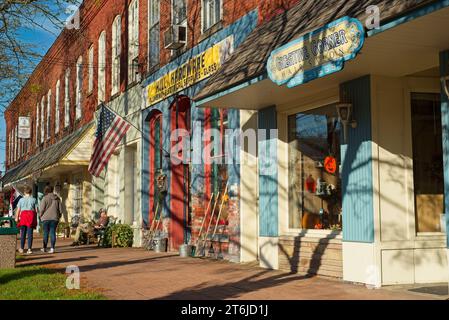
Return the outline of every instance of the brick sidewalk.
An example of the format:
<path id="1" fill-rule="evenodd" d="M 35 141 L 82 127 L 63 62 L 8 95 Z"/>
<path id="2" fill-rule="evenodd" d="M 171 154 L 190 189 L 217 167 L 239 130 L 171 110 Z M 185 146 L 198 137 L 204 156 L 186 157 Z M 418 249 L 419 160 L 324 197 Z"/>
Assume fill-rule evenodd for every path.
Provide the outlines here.
<path id="1" fill-rule="evenodd" d="M 87 281 L 89 287 L 103 290 L 104 294 L 111 299 L 182 299 L 200 300 L 209 299 L 284 299 L 288 300 L 317 299 L 427 299 L 439 298 L 433 295 L 410 292 L 406 290 L 394 290 L 388 289 L 370 290 L 362 286 L 349 284 L 338 281 L 262 269 L 254 265 L 242 265 L 221 261 L 187 258 L 182 258 L 173 253 L 158 254 L 140 249 L 101 249 L 94 246 L 70 247 L 68 241 L 58 239 L 57 253 L 53 255 L 44 254 L 36 251 L 33 255 L 27 257 L 17 265 L 35 265 L 50 266 L 63 270 L 70 265 L 78 265 L 82 274 L 82 279 Z M 82 285 L 87 285 L 83 280 Z"/>

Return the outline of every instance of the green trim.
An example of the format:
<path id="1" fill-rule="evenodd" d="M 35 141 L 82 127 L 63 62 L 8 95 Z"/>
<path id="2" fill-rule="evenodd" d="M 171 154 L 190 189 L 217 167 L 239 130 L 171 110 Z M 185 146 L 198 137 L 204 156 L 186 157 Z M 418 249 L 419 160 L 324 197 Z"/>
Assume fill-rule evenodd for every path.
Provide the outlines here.
<path id="1" fill-rule="evenodd" d="M 445 8 L 449 6 L 449 0 L 441 0 L 436 2 L 414 10 L 410 12 L 404 16 L 399 17 L 389 22 L 377 29 L 374 29 L 367 32 L 368 37 L 370 37 L 378 34 L 388 30 L 405 23 L 412 21 L 416 19 L 432 13 L 441 9 Z"/>

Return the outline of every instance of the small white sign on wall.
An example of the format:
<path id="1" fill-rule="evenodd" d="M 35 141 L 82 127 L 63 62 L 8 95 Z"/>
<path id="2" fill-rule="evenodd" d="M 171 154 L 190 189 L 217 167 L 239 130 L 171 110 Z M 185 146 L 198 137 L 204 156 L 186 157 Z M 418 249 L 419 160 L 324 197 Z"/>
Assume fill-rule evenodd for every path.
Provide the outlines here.
<path id="1" fill-rule="evenodd" d="M 31 137 L 31 121 L 30 117 L 19 117 L 18 124 L 18 138 L 21 139 L 30 139 Z"/>

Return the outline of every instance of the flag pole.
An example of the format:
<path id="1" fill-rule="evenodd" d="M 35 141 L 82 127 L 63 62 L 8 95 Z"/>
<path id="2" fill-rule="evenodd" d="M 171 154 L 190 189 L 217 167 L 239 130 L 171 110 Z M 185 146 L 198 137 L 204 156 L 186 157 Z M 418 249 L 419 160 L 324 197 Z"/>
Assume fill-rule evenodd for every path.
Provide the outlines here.
<path id="1" fill-rule="evenodd" d="M 105 107 L 106 108 L 117 116 L 121 117 L 121 118 L 131 126 L 137 130 L 137 131 L 143 135 L 145 133 L 140 129 L 138 128 L 125 117 L 119 114 L 115 111 L 108 107 L 106 103 L 103 100 L 101 103 L 101 107 Z M 170 155 L 170 153 L 165 150 L 165 149 L 160 146 L 160 148 L 164 153 L 165 151 L 166 155 Z M 94 112 L 96 118 L 96 111 L 95 113 Z"/>

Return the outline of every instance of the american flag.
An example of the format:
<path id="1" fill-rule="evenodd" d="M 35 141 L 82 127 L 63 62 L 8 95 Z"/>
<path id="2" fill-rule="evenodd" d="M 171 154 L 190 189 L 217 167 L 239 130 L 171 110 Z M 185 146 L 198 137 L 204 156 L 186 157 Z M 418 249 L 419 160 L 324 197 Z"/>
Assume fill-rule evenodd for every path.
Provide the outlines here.
<path id="1" fill-rule="evenodd" d="M 96 137 L 93 148 L 93 152 L 91 157 L 90 164 L 88 169 L 90 173 L 96 177 L 98 177 L 108 162 L 116 148 L 129 129 L 131 125 L 121 117 L 111 111 L 103 104 L 101 107 L 100 116 L 97 125 Z"/>

